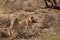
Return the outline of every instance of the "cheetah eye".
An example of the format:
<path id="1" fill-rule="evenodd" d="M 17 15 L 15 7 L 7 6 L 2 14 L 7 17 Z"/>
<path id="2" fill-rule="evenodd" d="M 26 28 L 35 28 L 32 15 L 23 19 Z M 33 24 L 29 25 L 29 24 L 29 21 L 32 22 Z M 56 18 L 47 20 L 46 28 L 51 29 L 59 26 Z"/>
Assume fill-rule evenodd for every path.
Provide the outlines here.
<path id="1" fill-rule="evenodd" d="M 4 29 L 4 31 L 7 31 L 7 29 Z"/>

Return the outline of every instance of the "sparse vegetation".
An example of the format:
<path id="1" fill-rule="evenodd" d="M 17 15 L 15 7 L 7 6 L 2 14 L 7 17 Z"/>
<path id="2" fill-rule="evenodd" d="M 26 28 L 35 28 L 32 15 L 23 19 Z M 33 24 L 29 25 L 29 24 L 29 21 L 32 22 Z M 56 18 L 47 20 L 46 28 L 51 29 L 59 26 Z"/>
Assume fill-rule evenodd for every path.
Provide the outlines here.
<path id="1" fill-rule="evenodd" d="M 19 17 L 20 19 L 24 19 L 28 18 L 28 15 L 22 14 L 20 14 Z"/>
<path id="2" fill-rule="evenodd" d="M 21 37 L 19 38 L 26 38 L 24 39 L 29 38 L 30 38 L 38 35 L 37 31 L 36 31 L 33 29 L 29 27 L 26 27 L 25 25 L 21 25 L 15 29 L 17 30 L 19 36 Z"/>
<path id="3" fill-rule="evenodd" d="M 0 21 L 3 25 L 4 24 L 8 27 L 10 25 L 10 21 L 9 18 L 2 16 L 0 17 Z"/>
<path id="4" fill-rule="evenodd" d="M 0 37 L 5 38 L 9 37 L 9 35 L 5 34 L 7 33 L 1 32 L 0 33 Z"/>
<path id="5" fill-rule="evenodd" d="M 40 6 L 44 6 L 45 5 L 41 5 L 45 3 L 41 0 L 0 0 L 0 32 L 1 30 L 0 35 L 0 39 L 3 40 L 11 40 L 9 39 L 18 40 L 60 40 L 60 10 L 58 10 L 50 8 L 45 9 L 40 7 Z M 15 20 L 13 24 L 13 28 L 10 29 L 12 30 L 5 29 L 7 30 L 5 30 L 2 32 L 3 29 L 8 28 L 11 24 L 11 20 L 13 19 L 14 21 L 13 16 L 15 18 L 15 13 L 16 15 L 16 19 L 18 20 Z M 11 35 L 8 35 L 7 34 L 6 32 L 9 31 L 9 34 L 10 34 L 10 30 L 11 32 Z M 33 18 L 32 20 L 30 16 L 33 16 Z M 12 16 L 11 19 L 9 15 L 10 15 Z M 30 23 L 31 25 L 32 26 L 29 25 Z M 35 22 L 30 22 L 33 21 Z M 7 27 L 2 27 L 5 26 Z"/>

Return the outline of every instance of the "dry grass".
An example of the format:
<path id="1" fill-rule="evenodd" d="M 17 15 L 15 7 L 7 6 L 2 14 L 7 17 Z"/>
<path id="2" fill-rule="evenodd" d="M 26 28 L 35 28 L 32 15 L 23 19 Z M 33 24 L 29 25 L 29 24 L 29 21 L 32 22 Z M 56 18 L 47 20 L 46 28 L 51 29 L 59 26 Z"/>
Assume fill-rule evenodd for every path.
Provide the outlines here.
<path id="1" fill-rule="evenodd" d="M 10 25 L 10 20 L 9 19 L 8 16 L 5 15 L 4 14 L 0 14 L 0 21 L 2 24 L 5 24 L 8 27 Z M 4 16 L 3 15 L 4 15 Z"/>
<path id="2" fill-rule="evenodd" d="M 1 9 L 0 9 L 1 12 L 0 12 L 0 21 L 2 24 L 5 24 L 7 27 L 10 26 L 10 22 L 11 20 L 10 19 L 8 13 L 11 13 L 11 15 L 14 14 L 15 11 L 17 13 L 16 11 L 19 11 L 19 13 L 20 15 L 17 15 L 19 18 L 17 18 L 17 20 L 18 22 L 16 23 L 16 20 L 14 24 L 14 27 L 12 31 L 15 30 L 14 32 L 16 32 L 17 34 L 11 36 L 11 38 L 14 37 L 15 35 L 17 35 L 13 40 L 15 39 L 15 40 L 18 40 L 19 39 L 19 40 L 60 40 L 60 10 L 50 9 L 48 8 L 48 9 L 42 9 L 40 8 L 41 5 L 40 5 L 40 3 L 39 3 L 40 1 L 35 0 L 35 1 L 33 0 L 31 1 L 31 0 L 28 1 L 27 0 L 16 0 L 16 1 L 12 2 L 12 0 L 0 0 L 0 5 L 1 7 L 0 7 Z M 29 15 L 32 15 L 36 22 L 36 23 L 30 23 L 33 25 L 29 26 L 26 25 L 26 20 L 25 19 L 28 19 Z M 10 37 L 9 38 L 5 38 L 4 40 L 6 39 L 6 40 L 9 40 Z M 21 9 L 22 13 L 20 12 Z M 6 4 L 6 1 L 7 1 L 7 4 Z M 6 9 L 5 11 L 4 9 Z M 25 14 L 24 12 L 26 12 Z M 34 12 L 34 14 L 32 12 Z M 1 33 L 0 36 L 1 36 Z M 30 3 L 32 3 L 30 4 Z M 37 5 L 37 4 L 39 4 Z M 6 10 L 8 10 L 6 11 Z M 36 11 L 36 10 L 38 10 Z M 35 13 L 37 13 L 35 14 Z M 19 24 L 19 23 L 21 23 Z M 25 3 L 25 4 L 24 4 Z M 2 7 L 3 6 L 3 7 Z M 3 9 L 2 9 L 3 8 Z M 23 10 L 23 11 L 22 10 Z M 1 25 L 0 25 L 1 26 Z M 17 34 L 18 34 L 18 35 Z M 2 37 L 3 38 L 3 37 Z M 3 39 L 2 40 L 3 40 Z"/>

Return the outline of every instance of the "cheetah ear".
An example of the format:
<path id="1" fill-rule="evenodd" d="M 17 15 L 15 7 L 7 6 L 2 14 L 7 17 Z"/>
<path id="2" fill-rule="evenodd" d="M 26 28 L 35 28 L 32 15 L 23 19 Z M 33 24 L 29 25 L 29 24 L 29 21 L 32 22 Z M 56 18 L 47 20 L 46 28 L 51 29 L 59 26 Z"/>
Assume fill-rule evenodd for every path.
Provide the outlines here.
<path id="1" fill-rule="evenodd" d="M 33 16 L 31 15 L 28 17 L 33 18 Z"/>

